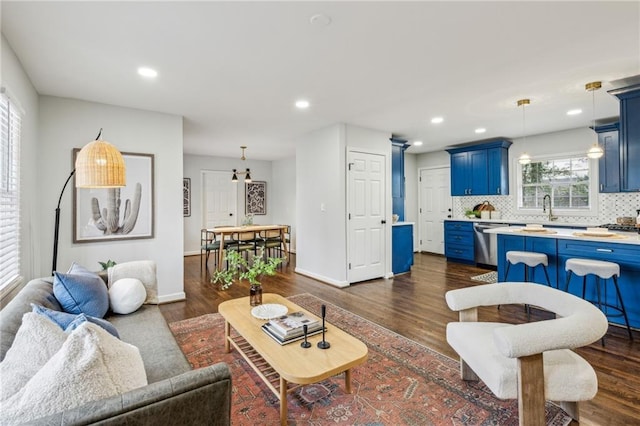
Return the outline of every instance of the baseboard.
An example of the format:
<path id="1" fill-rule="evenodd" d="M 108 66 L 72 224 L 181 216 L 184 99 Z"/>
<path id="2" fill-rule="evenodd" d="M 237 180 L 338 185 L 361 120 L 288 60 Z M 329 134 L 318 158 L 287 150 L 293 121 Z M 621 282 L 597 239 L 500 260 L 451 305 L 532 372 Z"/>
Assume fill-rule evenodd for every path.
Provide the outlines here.
<path id="1" fill-rule="evenodd" d="M 187 251 L 189 252 L 184 252 L 184 256 L 189 256 L 200 255 L 200 251 Z"/>
<path id="2" fill-rule="evenodd" d="M 295 272 L 300 274 L 317 280 L 340 288 L 348 287 L 350 284 L 346 281 L 340 281 L 336 280 L 307 271 L 296 267 Z"/>
<path id="3" fill-rule="evenodd" d="M 176 293 L 165 295 L 158 296 L 159 304 L 170 303 L 170 302 L 181 301 L 186 299 L 186 295 L 185 292 L 179 292 L 177 293 Z"/>

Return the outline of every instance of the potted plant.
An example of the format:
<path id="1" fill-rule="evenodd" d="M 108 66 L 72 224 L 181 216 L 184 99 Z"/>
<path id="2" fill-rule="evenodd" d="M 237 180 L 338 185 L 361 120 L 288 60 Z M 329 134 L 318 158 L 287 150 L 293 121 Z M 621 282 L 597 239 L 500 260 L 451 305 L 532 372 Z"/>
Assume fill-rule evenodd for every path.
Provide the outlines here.
<path id="1" fill-rule="evenodd" d="M 225 259 L 228 268 L 215 271 L 211 279 L 211 283 L 221 283 L 221 289 L 226 290 L 237 280 L 247 280 L 250 285 L 250 302 L 251 306 L 256 306 L 262 304 L 262 289 L 260 281 L 261 277 L 267 275 L 271 276 L 275 274 L 277 266 L 282 262 L 282 258 L 274 258 L 270 257 L 265 259 L 264 254 L 264 249 L 261 248 L 258 254 L 254 254 L 249 262 L 237 250 L 226 250 Z"/>

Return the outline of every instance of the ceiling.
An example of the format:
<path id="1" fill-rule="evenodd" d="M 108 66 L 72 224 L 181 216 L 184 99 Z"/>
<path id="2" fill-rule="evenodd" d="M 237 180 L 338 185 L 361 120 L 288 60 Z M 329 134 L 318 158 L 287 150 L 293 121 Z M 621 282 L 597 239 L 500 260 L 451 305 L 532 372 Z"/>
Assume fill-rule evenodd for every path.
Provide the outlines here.
<path id="1" fill-rule="evenodd" d="M 161 112 L 184 116 L 184 153 L 236 158 L 245 144 L 248 159 L 272 160 L 294 156 L 296 139 L 309 132 L 340 122 L 388 132 L 411 141 L 423 140 L 423 147 L 412 146 L 408 152 L 426 152 L 461 143 L 499 136 L 515 138 L 523 136 L 523 114 L 515 101 L 530 97 L 524 132 L 529 135 L 587 126 L 593 118 L 592 95 L 583 88 L 586 82 L 601 80 L 604 88 L 595 93 L 596 119 L 618 115 L 618 102 L 606 92 L 612 80 L 640 74 L 640 2 L 237 2 L 15 2 L 3 0 L 1 4 L 2 32 L 21 62 L 38 93 Z M 135 70 L 144 65 L 159 71 L 154 81 L 140 77 Z M 307 110 L 298 110 L 293 103 L 302 97 L 311 103 Z M 581 108 L 581 115 L 567 116 L 567 110 Z M 430 119 L 438 115 L 445 121 L 435 126 Z M 478 126 L 488 129 L 483 135 L 473 133 Z"/>

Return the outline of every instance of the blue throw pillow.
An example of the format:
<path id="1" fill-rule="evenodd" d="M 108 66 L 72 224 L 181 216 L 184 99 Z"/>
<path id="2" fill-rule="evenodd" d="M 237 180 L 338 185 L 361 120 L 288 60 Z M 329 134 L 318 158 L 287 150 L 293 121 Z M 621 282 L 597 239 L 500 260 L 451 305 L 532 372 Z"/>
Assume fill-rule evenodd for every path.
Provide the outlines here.
<path id="1" fill-rule="evenodd" d="M 107 287 L 102 279 L 97 275 L 92 273 L 72 274 L 66 274 L 55 272 L 53 288 L 55 297 L 60 303 L 64 311 L 73 314 L 78 314 L 83 313 L 94 317 L 103 318 L 109 307 L 109 300 Z"/>
<path id="2" fill-rule="evenodd" d="M 99 318 L 97 318 L 83 314 L 75 315 L 46 308 L 40 305 L 32 304 L 32 312 L 46 317 L 61 327 L 64 331 L 69 332 L 75 329 L 82 323 L 88 321 L 100 326 L 115 337 L 119 338 L 119 334 L 116 328 L 109 321 Z"/>

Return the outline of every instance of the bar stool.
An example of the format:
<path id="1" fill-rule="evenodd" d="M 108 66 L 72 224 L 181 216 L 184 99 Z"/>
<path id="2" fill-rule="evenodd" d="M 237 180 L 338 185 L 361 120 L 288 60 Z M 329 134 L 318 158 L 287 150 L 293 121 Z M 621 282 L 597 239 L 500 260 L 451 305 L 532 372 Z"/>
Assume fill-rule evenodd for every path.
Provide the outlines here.
<path id="1" fill-rule="evenodd" d="M 551 285 L 547 269 L 548 263 L 548 259 L 547 255 L 543 253 L 523 251 L 508 251 L 506 254 L 507 265 L 505 273 L 505 280 L 506 282 L 511 264 L 516 265 L 520 263 L 524 263 L 524 281 L 529 283 L 529 268 L 535 268 L 542 265 L 548 286 L 551 287 Z M 525 306 L 525 311 L 527 315 L 527 320 L 530 320 L 530 307 L 527 303 Z"/>
<path id="2" fill-rule="evenodd" d="M 551 285 L 547 269 L 548 263 L 548 258 L 546 254 L 542 253 L 522 251 L 508 251 L 506 254 L 507 265 L 505 273 L 505 280 L 506 282 L 511 264 L 515 265 L 521 263 L 525 264 L 524 275 L 524 281 L 529 282 L 529 268 L 535 268 L 542 265 L 546 277 L 547 285 L 551 287 Z"/>
<path id="3" fill-rule="evenodd" d="M 566 261 L 565 269 L 567 272 L 567 278 L 565 287 L 565 291 L 568 291 L 572 274 L 583 277 L 583 283 L 582 298 L 598 306 L 601 311 L 608 317 L 616 317 L 621 316 L 624 318 L 630 340 L 633 340 L 633 337 L 624 305 L 620 292 L 617 278 L 620 274 L 620 268 L 617 263 L 590 259 L 572 258 Z M 586 291 L 586 283 L 588 275 L 595 275 L 595 280 L 597 301 L 585 299 Z M 616 293 L 616 301 L 614 305 L 607 301 L 607 283 L 611 277 L 613 282 Z M 613 314 L 609 314 L 609 310 L 617 311 Z M 604 345 L 604 336 L 601 343 Z"/>

